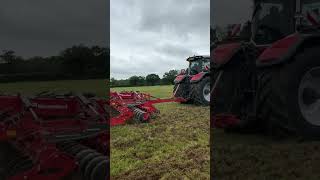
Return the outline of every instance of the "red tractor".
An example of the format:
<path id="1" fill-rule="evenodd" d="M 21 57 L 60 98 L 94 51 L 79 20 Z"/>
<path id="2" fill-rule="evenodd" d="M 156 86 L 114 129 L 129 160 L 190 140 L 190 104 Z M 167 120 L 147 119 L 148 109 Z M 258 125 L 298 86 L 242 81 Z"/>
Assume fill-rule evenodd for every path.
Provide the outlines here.
<path id="1" fill-rule="evenodd" d="M 199 105 L 203 105 L 208 106 L 210 103 L 210 56 L 194 56 L 187 59 L 189 63 L 189 68 L 186 70 L 181 70 L 180 74 L 175 78 L 174 83 L 175 83 L 173 92 L 173 96 L 176 97 L 182 98 L 186 100 L 186 102 L 192 102 Z"/>
<path id="2" fill-rule="evenodd" d="M 211 53 L 212 61 L 211 65 L 214 70 L 212 81 L 212 113 L 214 126 L 240 132 L 265 132 L 280 135 L 294 134 L 308 138 L 320 138 L 320 132 L 320 23 L 319 19 L 320 5 L 320 0 L 255 0 L 249 38 L 237 39 L 230 41 L 221 41 Z"/>

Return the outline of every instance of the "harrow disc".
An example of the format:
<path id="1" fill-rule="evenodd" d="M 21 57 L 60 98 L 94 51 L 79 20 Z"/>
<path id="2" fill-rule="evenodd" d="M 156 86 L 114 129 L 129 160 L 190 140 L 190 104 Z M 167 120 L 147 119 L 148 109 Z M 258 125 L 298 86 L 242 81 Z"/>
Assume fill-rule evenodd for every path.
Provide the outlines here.
<path id="1" fill-rule="evenodd" d="M 9 177 L 12 176 L 13 176 L 27 170 L 32 168 L 33 166 L 33 162 L 29 158 L 25 158 L 24 160 L 20 159 L 20 161 L 15 164 L 12 168 L 8 169 L 7 174 Z"/>
<path id="2" fill-rule="evenodd" d="M 100 153 L 95 150 L 83 145 L 72 141 L 73 142 L 66 142 L 60 143 L 59 142 L 58 147 L 65 152 L 73 156 L 79 164 L 79 171 L 82 176 L 82 179 L 87 180 L 106 180 L 109 175 L 108 166 L 109 168 L 109 162 L 107 158 L 107 157 Z"/>
<path id="3" fill-rule="evenodd" d="M 82 171 L 84 175 L 84 173 L 88 163 L 94 158 L 100 156 L 100 153 L 94 152 L 93 152 L 89 154 L 84 157 L 85 158 L 80 159 L 80 167 L 81 173 Z"/>
<path id="4" fill-rule="evenodd" d="M 91 170 L 90 180 L 98 180 L 102 179 L 101 180 L 105 177 L 109 177 L 109 175 L 108 171 L 105 170 L 108 169 L 109 169 L 109 162 L 108 160 L 104 160 L 102 161 L 96 165 L 92 171 Z"/>
<path id="5" fill-rule="evenodd" d="M 79 161 L 85 157 L 90 153 L 96 152 L 94 150 L 90 149 L 86 149 L 84 150 L 83 150 L 76 154 L 76 159 Z"/>
<path id="6" fill-rule="evenodd" d="M 72 149 L 71 147 L 69 151 L 71 155 L 72 154 L 74 156 L 83 150 L 86 150 L 87 148 L 83 146 L 79 145 L 75 145 L 77 146 L 73 146 Z"/>
<path id="7" fill-rule="evenodd" d="M 90 176 L 91 175 L 93 170 L 99 163 L 103 162 L 106 158 L 102 156 L 97 156 L 99 157 L 95 157 L 95 158 L 90 160 L 90 161 L 87 165 L 85 169 L 84 174 L 85 178 L 89 180 Z"/>
<path id="8" fill-rule="evenodd" d="M 134 120 L 138 123 L 147 122 L 150 118 L 150 114 L 138 108 L 134 107 L 131 109 L 133 109 L 134 115 Z"/>

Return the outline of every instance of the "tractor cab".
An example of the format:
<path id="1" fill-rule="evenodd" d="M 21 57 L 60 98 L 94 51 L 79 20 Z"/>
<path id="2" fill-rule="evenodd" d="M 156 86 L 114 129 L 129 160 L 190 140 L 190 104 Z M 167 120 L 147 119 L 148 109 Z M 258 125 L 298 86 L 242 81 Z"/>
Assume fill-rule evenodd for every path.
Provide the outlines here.
<path id="1" fill-rule="evenodd" d="M 295 20 L 294 16 L 296 11 L 295 8 L 295 2 L 291 0 L 255 0 L 255 8 L 253 12 L 252 21 L 252 32 L 251 41 L 257 45 L 268 45 L 289 35 L 295 32 Z"/>
<path id="2" fill-rule="evenodd" d="M 296 32 L 305 33 L 307 29 L 307 31 L 319 31 L 320 21 L 320 0 L 298 0 L 294 1 L 290 0 L 256 0 L 252 18 L 252 34 L 251 38 L 252 42 L 256 45 L 269 45 L 287 36 Z"/>
<path id="3" fill-rule="evenodd" d="M 210 56 L 195 56 L 187 58 L 188 63 L 189 61 L 188 75 L 195 75 L 199 73 L 204 71 L 208 71 L 208 70 L 210 66 Z"/>

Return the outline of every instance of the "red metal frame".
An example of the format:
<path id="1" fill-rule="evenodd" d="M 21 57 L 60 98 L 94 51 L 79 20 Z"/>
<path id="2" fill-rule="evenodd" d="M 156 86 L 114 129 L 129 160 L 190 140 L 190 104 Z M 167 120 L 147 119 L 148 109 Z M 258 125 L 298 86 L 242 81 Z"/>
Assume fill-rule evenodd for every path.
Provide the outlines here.
<path id="1" fill-rule="evenodd" d="M 75 157 L 60 149 L 56 143 L 67 140 L 77 140 L 86 146 L 96 150 L 107 157 L 109 156 L 109 143 L 110 135 L 108 129 L 110 125 L 112 126 L 124 124 L 134 118 L 138 117 L 141 122 L 148 122 L 153 115 L 160 112 L 153 104 L 169 102 L 181 102 L 185 99 L 177 98 L 160 99 L 154 97 L 149 94 L 137 92 L 111 92 L 109 101 L 103 99 L 91 98 L 87 98 L 82 95 L 54 96 L 47 95 L 45 96 L 25 97 L 20 95 L 0 95 L 0 140 L 9 142 L 16 149 L 31 160 L 33 166 L 28 170 L 14 175 L 8 180 L 19 180 L 23 179 L 40 180 L 44 179 L 55 180 L 59 180 L 71 174 L 79 168 Z M 117 111 L 118 115 L 111 117 L 109 110 Z"/>
<path id="2" fill-rule="evenodd" d="M 144 122 L 148 122 L 152 116 L 158 113 L 159 113 L 158 109 L 153 105 L 159 103 L 178 102 L 182 102 L 186 100 L 182 98 L 170 98 L 164 99 L 156 98 L 146 93 L 124 91 L 122 92 L 111 92 L 110 95 L 110 104 L 111 108 L 112 108 L 118 112 L 118 115 L 110 118 L 110 124 L 111 126 L 122 125 L 126 123 L 137 116 L 137 114 L 134 109 L 139 109 L 142 114 L 142 121 Z"/>
<path id="3" fill-rule="evenodd" d="M 294 46 L 297 42 L 298 43 L 301 38 L 299 33 L 295 33 L 288 36 L 273 43 L 271 46 L 264 50 L 258 58 L 257 61 L 261 63 L 269 63 L 274 61 L 278 61 L 288 53 L 289 53 L 290 48 Z"/>
<path id="4" fill-rule="evenodd" d="M 179 83 L 186 78 L 186 75 L 184 74 L 181 74 L 177 75 L 174 81 L 175 83 Z"/>
<path id="5" fill-rule="evenodd" d="M 10 180 L 18 180 L 25 179 L 40 180 L 44 179 L 55 180 L 59 180 L 74 172 L 78 167 L 76 161 L 73 157 L 57 148 L 55 141 L 62 140 L 57 138 L 66 138 L 87 139 L 87 137 L 91 137 L 96 145 L 103 152 L 107 152 L 109 143 L 104 140 L 109 137 L 109 132 L 106 130 L 108 125 L 107 116 L 108 114 L 103 105 L 107 104 L 105 100 L 93 99 L 88 99 L 80 95 L 76 96 L 60 97 L 24 97 L 19 95 L 3 96 L 0 96 L 0 140 L 9 142 L 14 147 L 23 154 L 27 156 L 33 163 L 33 167 L 25 172 L 20 173 L 8 178 Z"/>

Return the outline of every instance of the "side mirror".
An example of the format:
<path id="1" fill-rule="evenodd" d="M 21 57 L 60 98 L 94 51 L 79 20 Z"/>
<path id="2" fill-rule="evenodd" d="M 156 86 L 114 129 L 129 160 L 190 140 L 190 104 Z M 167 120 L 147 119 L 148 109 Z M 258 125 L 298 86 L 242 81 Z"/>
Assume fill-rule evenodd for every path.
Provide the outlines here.
<path id="1" fill-rule="evenodd" d="M 181 69 L 180 71 L 180 75 L 182 75 L 186 74 L 186 70 L 185 69 Z"/>

